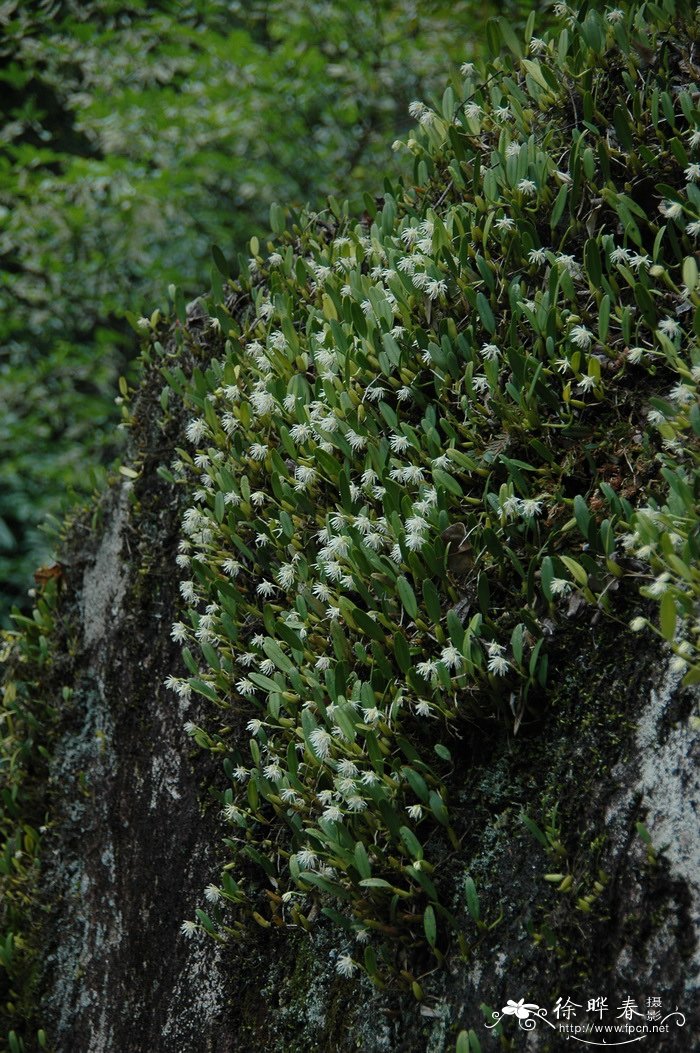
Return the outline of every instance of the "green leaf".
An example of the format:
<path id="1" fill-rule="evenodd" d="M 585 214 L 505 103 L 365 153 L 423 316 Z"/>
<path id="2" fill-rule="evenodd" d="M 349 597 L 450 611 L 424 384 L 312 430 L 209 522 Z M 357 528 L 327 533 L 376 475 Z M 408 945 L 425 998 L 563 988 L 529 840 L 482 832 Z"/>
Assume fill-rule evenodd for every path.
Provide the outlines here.
<path id="1" fill-rule="evenodd" d="M 576 521 L 582 534 L 586 540 L 590 540 L 589 532 L 589 528 L 591 520 L 591 513 L 585 500 L 582 496 L 577 494 L 574 498 L 573 507 L 574 505 L 574 513 Z"/>
<path id="2" fill-rule="evenodd" d="M 522 822 L 530 832 L 539 842 L 544 848 L 549 848 L 549 843 L 546 836 L 537 823 L 524 813 L 520 817 Z"/>
<path id="3" fill-rule="evenodd" d="M 568 189 L 566 185 L 560 186 L 550 217 L 550 226 L 554 229 L 560 221 L 563 214 L 567 199 Z"/>
<path id="4" fill-rule="evenodd" d="M 468 1031 L 462 1030 L 458 1035 L 455 1048 L 455 1053 L 470 1053 L 470 1043 Z"/>
<path id="5" fill-rule="evenodd" d="M 424 578 L 422 588 L 424 601 L 427 613 L 434 624 L 439 624 L 442 614 L 441 602 L 439 594 L 433 583 L 429 578 Z"/>
<path id="6" fill-rule="evenodd" d="M 613 113 L 613 123 L 617 137 L 623 149 L 628 153 L 632 151 L 634 143 L 631 132 L 627 112 L 621 104 L 615 106 Z"/>
<path id="7" fill-rule="evenodd" d="M 435 791 L 431 791 L 429 798 L 430 807 L 435 817 L 441 825 L 447 826 L 449 822 L 449 817 L 447 809 L 440 795 Z"/>
<path id="8" fill-rule="evenodd" d="M 546 600 L 551 603 L 554 598 L 551 587 L 554 576 L 554 571 L 551 557 L 547 556 L 543 560 L 541 566 L 541 580 L 542 590 Z"/>
<path id="9" fill-rule="evenodd" d="M 278 235 L 283 234 L 286 224 L 285 210 L 277 203 L 273 202 L 270 207 L 270 225 L 272 232 Z"/>
<path id="10" fill-rule="evenodd" d="M 588 576 L 582 565 L 570 557 L 566 556 L 560 556 L 562 561 L 577 582 L 582 586 L 586 586 L 588 582 Z"/>
<path id="11" fill-rule="evenodd" d="M 693 292 L 698 282 L 698 266 L 694 257 L 687 257 L 684 259 L 682 271 L 683 280 L 690 293 Z"/>
<path id="12" fill-rule="evenodd" d="M 660 626 L 663 637 L 669 642 L 673 640 L 675 634 L 677 617 L 675 600 L 672 592 L 668 591 L 663 594 L 660 604 Z"/>
<path id="13" fill-rule="evenodd" d="M 401 838 L 409 852 L 414 859 L 423 859 L 423 848 L 415 835 L 407 826 L 402 826 L 400 830 Z"/>
<path id="14" fill-rule="evenodd" d="M 511 637 L 511 647 L 516 665 L 520 665 L 522 663 L 523 651 L 523 639 L 525 628 L 524 623 L 519 623 L 513 630 Z"/>
<path id="15" fill-rule="evenodd" d="M 476 297 L 476 302 L 477 310 L 481 320 L 482 324 L 489 334 L 493 334 L 496 328 L 494 315 L 488 300 L 483 293 L 479 292 Z"/>
<path id="16" fill-rule="evenodd" d="M 478 923 L 480 919 L 480 904 L 475 884 L 470 875 L 465 878 L 465 891 L 468 911 L 473 920 Z"/>
<path id="17" fill-rule="evenodd" d="M 437 927 L 434 909 L 432 905 L 428 905 L 424 911 L 423 920 L 424 929 L 427 940 L 431 947 L 435 947 L 437 935 Z"/>
<path id="18" fill-rule="evenodd" d="M 369 879 L 371 876 L 371 866 L 364 843 L 358 841 L 355 846 L 354 854 L 355 864 L 361 879 Z"/>
<path id="19" fill-rule="evenodd" d="M 408 581 L 404 576 L 400 575 L 397 579 L 396 585 L 398 593 L 404 608 L 411 619 L 415 620 L 418 613 L 418 606 L 415 594 L 412 587 Z"/>
<path id="20" fill-rule="evenodd" d="M 221 275 L 227 279 L 230 275 L 230 268 L 221 249 L 217 245 L 213 244 L 211 247 L 211 253 L 214 264 Z"/>
<path id="21" fill-rule="evenodd" d="M 197 678 L 190 678 L 188 682 L 190 686 L 194 691 L 212 701 L 217 702 L 218 698 L 216 690 L 210 685 Z"/>
<path id="22" fill-rule="evenodd" d="M 402 769 L 403 774 L 407 780 L 413 791 L 422 802 L 426 804 L 429 802 L 429 789 L 424 779 L 420 774 L 410 767 L 404 766 Z"/>

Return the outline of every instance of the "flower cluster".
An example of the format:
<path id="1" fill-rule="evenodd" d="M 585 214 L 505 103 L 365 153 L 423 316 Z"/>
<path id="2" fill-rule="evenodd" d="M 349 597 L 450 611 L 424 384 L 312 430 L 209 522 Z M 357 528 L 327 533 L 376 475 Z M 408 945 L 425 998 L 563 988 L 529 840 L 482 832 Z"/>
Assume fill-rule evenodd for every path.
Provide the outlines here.
<path id="1" fill-rule="evenodd" d="M 261 253 L 209 303 L 215 352 L 187 395 L 192 414 L 173 474 L 190 493 L 178 559 L 185 612 L 171 632 L 184 647 L 188 675 L 167 680 L 184 702 L 199 693 L 211 708 L 208 726 L 186 728 L 200 745 L 221 755 L 229 783 L 220 796 L 230 850 L 260 867 L 269 895 L 235 882 L 229 867 L 206 895 L 218 927 L 239 934 L 245 915 L 261 923 L 309 925 L 309 904 L 320 896 L 333 920 L 356 939 L 396 923 L 397 903 L 405 905 L 400 941 L 455 924 L 440 902 L 434 864 L 458 840 L 450 801 L 451 741 L 486 715 L 519 725 L 531 688 L 547 685 L 546 638 L 580 592 L 586 603 L 606 608 L 631 562 L 619 546 L 653 567 L 647 593 L 661 602 L 663 635 L 672 642 L 679 617 L 689 619 L 697 604 L 696 456 L 690 437 L 698 434 L 698 276 L 690 242 L 700 209 L 695 155 L 700 143 L 690 84 L 668 82 L 676 145 L 668 149 L 668 115 L 626 70 L 640 58 L 628 36 L 627 15 L 615 9 L 607 18 L 589 10 L 580 32 L 530 39 L 527 58 L 503 57 L 490 68 L 464 67 L 463 96 L 448 88 L 441 113 L 413 103 L 419 127 L 407 144 L 416 161 L 413 185 L 387 190 L 369 225 L 352 221 L 336 206 L 332 228 L 308 215 Z M 652 176 L 665 187 L 661 227 L 614 181 L 622 157 L 626 181 Z M 586 70 L 597 86 L 600 128 L 571 129 L 564 118 Z M 648 112 L 643 155 L 631 151 L 633 120 L 618 101 L 625 85 Z M 635 461 L 669 494 L 665 504 L 649 498 L 636 478 Z M 340 975 L 352 976 L 358 963 L 346 952 L 335 963 Z M 648 34 L 670 32 L 657 9 Z M 658 399 L 660 376 L 673 387 Z M 684 643 L 676 657 L 691 661 Z"/>

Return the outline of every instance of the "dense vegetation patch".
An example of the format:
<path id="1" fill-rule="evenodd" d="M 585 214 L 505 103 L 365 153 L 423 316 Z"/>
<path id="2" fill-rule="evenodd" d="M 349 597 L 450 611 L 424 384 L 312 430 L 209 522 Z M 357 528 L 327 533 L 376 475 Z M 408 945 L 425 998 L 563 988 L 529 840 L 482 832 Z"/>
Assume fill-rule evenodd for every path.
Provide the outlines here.
<path id="1" fill-rule="evenodd" d="M 175 288 L 176 345 L 166 352 L 159 313 L 140 322 L 167 381 L 162 403 L 183 398 L 191 411 L 186 447 L 160 473 L 189 494 L 178 561 L 185 612 L 173 627 L 189 674 L 168 679 L 184 708 L 194 691 L 212 703 L 206 725 L 185 724 L 194 742 L 220 756 L 228 783 L 218 794 L 228 828 L 226 866 L 205 894 L 209 904 L 183 931 L 242 937 L 248 924 L 310 927 L 319 907 L 346 935 L 337 971 L 351 976 L 360 966 L 380 985 L 399 973 L 421 995 L 405 951 L 423 945 L 441 961 L 450 932 L 462 927 L 441 897 L 439 865 L 461 843 L 449 808 L 461 737 L 482 734 L 495 722 L 517 730 L 549 697 L 548 640 L 581 605 L 619 619 L 616 597 L 629 582 L 658 603 L 658 622 L 638 614 L 632 625 L 660 633 L 689 682 L 698 681 L 698 407 L 700 308 L 695 243 L 700 230 L 698 71 L 691 58 L 699 27 L 688 7 L 670 1 L 605 11 L 559 7 L 559 25 L 539 38 L 531 16 L 523 42 L 503 19 L 488 25 L 492 62 L 465 65 L 436 110 L 414 101 L 415 132 L 397 148 L 413 156 L 413 179 L 386 186 L 359 223 L 334 199 L 324 213 L 270 214 L 276 238 L 263 249 L 255 238 L 235 280 L 220 249 L 213 253 L 220 272 L 211 295 L 188 312 Z M 177 364 L 177 344 L 186 343 L 205 363 L 189 380 Z M 478 890 L 471 884 L 467 903 L 473 924 L 480 926 Z"/>

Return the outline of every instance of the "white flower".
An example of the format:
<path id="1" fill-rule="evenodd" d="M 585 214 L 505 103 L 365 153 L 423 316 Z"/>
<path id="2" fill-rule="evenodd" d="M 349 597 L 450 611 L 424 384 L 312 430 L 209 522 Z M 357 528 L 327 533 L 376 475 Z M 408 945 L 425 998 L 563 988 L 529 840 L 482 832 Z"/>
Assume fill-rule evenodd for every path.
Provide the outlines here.
<path id="1" fill-rule="evenodd" d="M 669 318 L 665 318 L 660 321 L 658 325 L 659 331 L 672 339 L 678 335 L 680 328 L 677 322 L 673 319 Z"/>
<path id="2" fill-rule="evenodd" d="M 592 334 L 585 326 L 579 325 L 575 325 L 571 330 L 569 335 L 573 342 L 579 347 L 583 349 L 587 349 L 591 346 L 592 338 Z"/>
<path id="3" fill-rule="evenodd" d="M 248 453 L 253 460 L 260 461 L 264 460 L 268 451 L 268 446 L 265 444 L 255 443 L 250 446 Z"/>
<path id="4" fill-rule="evenodd" d="M 449 669 L 453 668 L 458 671 L 461 667 L 463 662 L 463 657 L 458 649 L 452 645 L 449 645 L 441 650 L 441 659 L 445 666 Z"/>
<path id="5" fill-rule="evenodd" d="M 594 389 L 596 385 L 596 378 L 590 375 L 585 375 L 577 385 L 577 390 L 586 393 Z"/>
<path id="6" fill-rule="evenodd" d="M 573 255 L 567 254 L 559 254 L 557 257 L 557 263 L 565 269 L 575 278 L 580 272 L 580 266 Z"/>
<path id="7" fill-rule="evenodd" d="M 460 73 L 465 77 L 470 77 L 474 75 L 475 69 L 474 63 L 470 62 L 464 62 L 460 67 Z"/>
<path id="8" fill-rule="evenodd" d="M 310 869 L 314 868 L 319 858 L 308 843 L 304 848 L 300 850 L 295 854 L 299 865 L 305 869 Z"/>
<path id="9" fill-rule="evenodd" d="M 686 405 L 692 401 L 694 397 L 692 389 L 680 381 L 669 391 L 669 398 L 674 402 L 680 405 Z"/>
<path id="10" fill-rule="evenodd" d="M 422 819 L 422 806 L 419 804 L 413 804 L 407 808 L 407 812 L 410 818 L 416 821 Z"/>
<path id="11" fill-rule="evenodd" d="M 173 624 L 171 631 L 171 638 L 176 642 L 184 642 L 187 638 L 187 627 L 181 622 L 177 622 Z"/>
<path id="12" fill-rule="evenodd" d="M 202 420 L 197 418 L 190 420 L 186 428 L 186 436 L 192 443 L 196 443 L 200 441 L 208 431 L 208 427 L 204 420 Z"/>
<path id="13" fill-rule="evenodd" d="M 295 491 L 304 492 L 308 486 L 312 485 L 316 477 L 316 470 L 308 466 L 298 465 L 295 469 L 295 482 L 294 487 Z"/>
<path id="14" fill-rule="evenodd" d="M 502 510 L 507 517 L 511 518 L 520 513 L 521 500 L 516 495 L 511 495 L 503 501 Z"/>
<path id="15" fill-rule="evenodd" d="M 324 728 L 315 728 L 310 734 L 309 739 L 312 747 L 317 756 L 322 760 L 328 756 L 332 740 L 331 736 Z"/>
<path id="16" fill-rule="evenodd" d="M 531 518 L 541 514 L 541 501 L 534 499 L 526 499 L 519 502 L 519 513 L 525 518 Z"/>
<path id="17" fill-rule="evenodd" d="M 496 220 L 494 225 L 497 229 L 502 230 L 511 230 L 515 225 L 515 221 L 510 217 L 504 216 Z"/>
<path id="18" fill-rule="evenodd" d="M 571 590 L 572 586 L 571 582 L 566 579 L 558 578 L 554 578 L 551 582 L 550 587 L 553 595 L 566 595 Z"/>
<path id="19" fill-rule="evenodd" d="M 521 179 L 517 185 L 517 189 L 526 196 L 537 195 L 537 185 L 534 181 L 527 179 Z"/>
<path id="20" fill-rule="evenodd" d="M 528 256 L 529 262 L 534 264 L 541 265 L 546 262 L 546 254 L 545 250 L 540 248 L 541 249 L 533 249 L 529 251 Z"/>
<path id="21" fill-rule="evenodd" d="M 267 765 L 263 769 L 265 777 L 275 782 L 282 780 L 282 771 L 279 764 L 279 761 L 276 759 Z"/>
<path id="22" fill-rule="evenodd" d="M 444 295 L 446 291 L 446 283 L 444 280 L 433 279 L 425 283 L 425 291 L 429 298 L 429 299 L 433 300 L 437 299 L 439 295 L 443 294 Z"/>
<path id="23" fill-rule="evenodd" d="M 345 436 L 352 450 L 356 452 L 360 452 L 365 448 L 367 441 L 366 437 L 359 435 L 352 429 L 348 428 Z"/>
<path id="24" fill-rule="evenodd" d="M 508 662 L 501 654 L 494 654 L 489 658 L 487 666 L 488 671 L 497 676 L 502 676 L 507 673 L 509 666 Z"/>
<path id="25" fill-rule="evenodd" d="M 510 142 L 506 148 L 505 153 L 507 159 L 518 156 L 522 147 L 522 144 L 515 142 Z"/>
<path id="26" fill-rule="evenodd" d="M 683 214 L 683 210 L 682 206 L 679 202 L 663 201 L 659 206 L 659 210 L 663 216 L 673 219 L 679 219 Z"/>
<path id="27" fill-rule="evenodd" d="M 240 694 L 247 695 L 252 695 L 255 691 L 255 686 L 248 678 L 241 678 L 236 684 L 236 689 Z"/>
<path id="28" fill-rule="evenodd" d="M 265 579 L 259 583 L 256 588 L 256 593 L 266 598 L 272 596 L 277 589 L 277 586 L 273 583 Z"/>
<path id="29" fill-rule="evenodd" d="M 645 254 L 633 254 L 629 260 L 631 266 L 638 271 L 640 267 L 649 268 L 651 265 L 651 260 L 649 256 Z"/>
<path id="30" fill-rule="evenodd" d="M 336 972 L 340 975 L 349 978 L 353 976 L 358 967 L 349 954 L 345 954 L 340 956 L 339 956 L 336 962 Z"/>
<path id="31" fill-rule="evenodd" d="M 615 264 L 624 263 L 628 261 L 631 255 L 630 251 L 623 247 L 616 247 L 611 252 L 610 256 L 611 262 Z"/>
<path id="32" fill-rule="evenodd" d="M 191 603 L 195 602 L 196 597 L 194 581 L 182 581 L 179 586 L 181 595 L 185 601 Z"/>
<path id="33" fill-rule="evenodd" d="M 432 660 L 427 660 L 417 664 L 416 669 L 417 673 L 425 680 L 430 680 L 435 677 L 437 669 L 436 663 Z"/>
<path id="34" fill-rule="evenodd" d="M 489 343 L 482 345 L 481 354 L 484 359 L 488 361 L 497 361 L 501 353 L 497 345 Z"/>
<path id="35" fill-rule="evenodd" d="M 295 569 L 292 563 L 287 563 L 280 565 L 277 571 L 277 577 L 280 584 L 283 588 L 288 589 L 292 586 L 295 580 Z"/>
<path id="36" fill-rule="evenodd" d="M 180 930 L 182 935 L 189 939 L 198 931 L 198 925 L 193 921 L 187 920 L 182 923 Z"/>
<path id="37" fill-rule="evenodd" d="M 655 579 L 648 587 L 648 591 L 650 595 L 657 598 L 663 595 L 667 590 L 667 584 L 670 579 L 670 575 L 668 572 L 664 572 Z"/>
<path id="38" fill-rule="evenodd" d="M 700 178 L 700 164 L 696 163 L 691 163 L 685 170 L 685 178 L 687 182 L 697 182 Z"/>
<path id="39" fill-rule="evenodd" d="M 308 424 L 298 423 L 293 426 L 290 430 L 290 435 L 294 442 L 302 443 L 308 440 L 314 432 Z"/>
<path id="40" fill-rule="evenodd" d="M 686 225 L 686 232 L 692 236 L 697 237 L 700 233 L 700 221 L 694 221 Z"/>
<path id="41" fill-rule="evenodd" d="M 425 112 L 427 108 L 423 102 L 415 100 L 410 103 L 408 110 L 410 116 L 415 119 L 419 119 Z"/>
<path id="42" fill-rule="evenodd" d="M 393 452 L 397 453 L 401 453 L 410 447 L 410 439 L 404 435 L 393 433 L 390 437 L 389 443 Z"/>
<path id="43" fill-rule="evenodd" d="M 606 14 L 606 19 L 610 24 L 621 22 L 624 18 L 624 14 L 623 10 L 618 8 L 610 10 Z"/>
<path id="44" fill-rule="evenodd" d="M 204 895 L 208 902 L 215 904 L 221 899 L 222 895 L 221 891 L 215 884 L 209 884 L 204 891 Z"/>

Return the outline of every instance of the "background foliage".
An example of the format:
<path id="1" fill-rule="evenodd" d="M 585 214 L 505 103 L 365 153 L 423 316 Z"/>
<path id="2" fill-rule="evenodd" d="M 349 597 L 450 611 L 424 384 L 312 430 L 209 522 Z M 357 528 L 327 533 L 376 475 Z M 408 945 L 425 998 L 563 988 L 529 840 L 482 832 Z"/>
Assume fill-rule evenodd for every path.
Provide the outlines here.
<path id="1" fill-rule="evenodd" d="M 285 1 L 211 0 L 146 2 L 9 0 L 0 6 L 0 84 L 4 102 L 0 157 L 0 377 L 4 395 L 0 429 L 0 578 L 6 582 L 5 612 L 11 600 L 22 599 L 49 544 L 36 529 L 47 514 L 57 512 L 66 494 L 94 485 L 94 468 L 114 453 L 116 376 L 127 368 L 135 343 L 123 315 L 159 301 L 169 282 L 177 282 L 189 297 L 209 284 L 210 244 L 219 243 L 227 254 L 267 227 L 270 202 L 317 203 L 329 192 L 359 202 L 358 188 L 379 188 L 392 137 L 406 127 L 410 100 L 428 97 L 443 82 L 446 67 L 472 55 L 474 26 L 491 12 L 488 5 L 407 0 Z"/>

